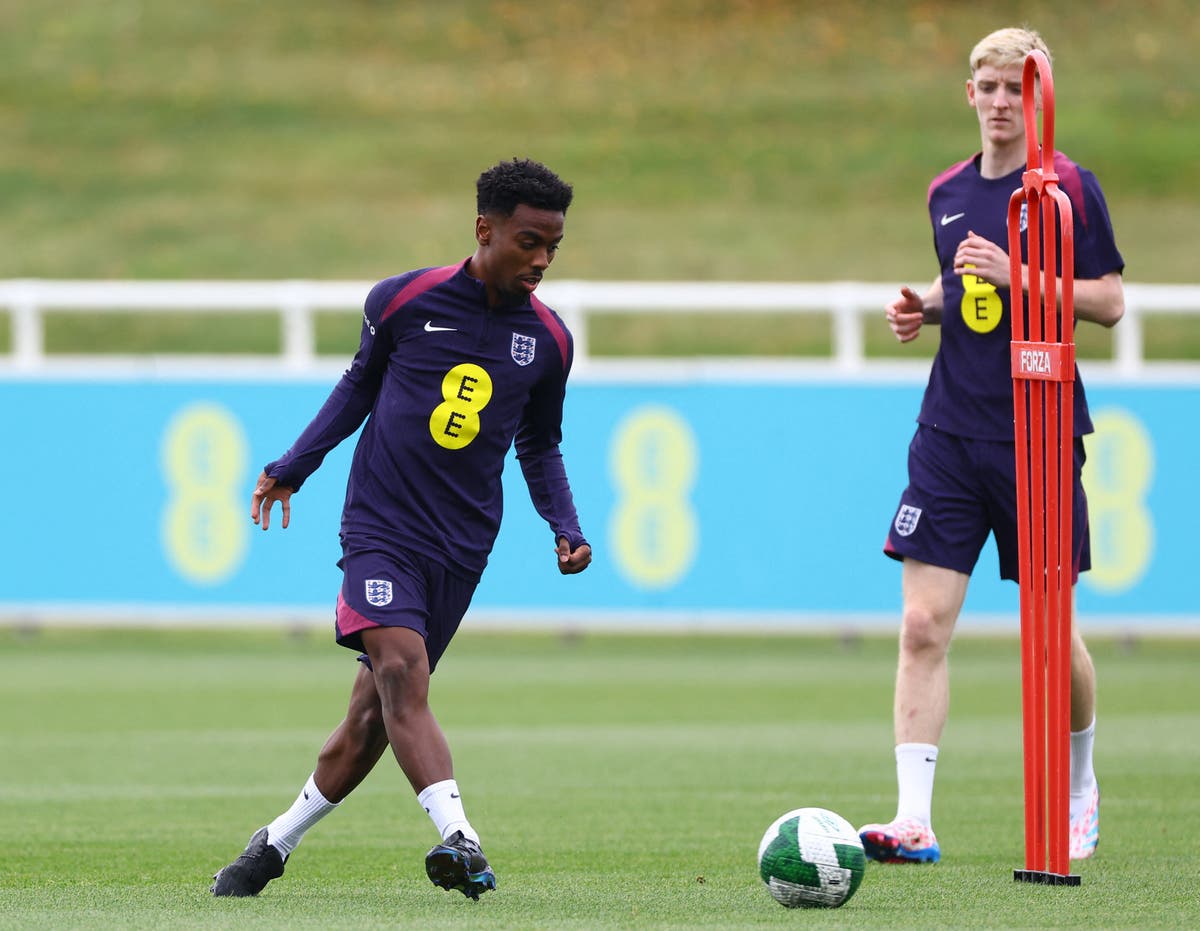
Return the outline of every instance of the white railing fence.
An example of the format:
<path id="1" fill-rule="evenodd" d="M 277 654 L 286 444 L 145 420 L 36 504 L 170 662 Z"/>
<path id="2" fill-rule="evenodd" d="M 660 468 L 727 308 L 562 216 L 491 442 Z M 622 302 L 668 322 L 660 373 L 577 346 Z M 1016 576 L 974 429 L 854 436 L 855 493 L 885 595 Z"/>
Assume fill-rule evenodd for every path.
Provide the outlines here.
<path id="1" fill-rule="evenodd" d="M 80 281 L 13 279 L 0 281 L 0 306 L 11 316 L 11 352 L 0 355 L 0 371 L 35 372 L 54 367 L 56 361 L 84 367 L 101 356 L 62 358 L 45 353 L 45 314 L 57 311 L 145 313 L 193 312 L 250 313 L 275 312 L 279 317 L 282 350 L 273 363 L 288 371 L 306 371 L 318 363 L 313 315 L 323 311 L 353 311 L 360 308 L 373 282 L 337 281 Z M 586 323 L 588 313 L 732 313 L 737 312 L 831 314 L 833 322 L 832 369 L 850 374 L 870 369 L 874 363 L 865 353 L 865 323 L 898 293 L 899 284 L 852 282 L 799 283 L 685 282 L 607 282 L 565 280 L 544 282 L 538 295 L 561 314 L 576 338 L 576 371 L 588 369 L 595 361 L 589 354 Z M 1200 315 L 1200 285 L 1125 284 L 1127 316 L 1114 330 L 1113 370 L 1119 375 L 1140 375 L 1155 367 L 1144 358 L 1144 314 Z"/>

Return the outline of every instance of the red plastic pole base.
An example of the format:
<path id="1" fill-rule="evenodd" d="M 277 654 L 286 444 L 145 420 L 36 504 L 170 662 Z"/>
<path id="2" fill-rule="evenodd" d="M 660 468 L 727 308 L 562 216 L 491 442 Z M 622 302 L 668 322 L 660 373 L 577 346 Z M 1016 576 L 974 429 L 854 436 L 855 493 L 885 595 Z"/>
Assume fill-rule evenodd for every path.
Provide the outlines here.
<path id="1" fill-rule="evenodd" d="M 1073 874 L 1062 874 L 1036 870 L 1014 869 L 1014 881 L 1034 884 L 1062 886 L 1081 886 L 1081 876 Z"/>

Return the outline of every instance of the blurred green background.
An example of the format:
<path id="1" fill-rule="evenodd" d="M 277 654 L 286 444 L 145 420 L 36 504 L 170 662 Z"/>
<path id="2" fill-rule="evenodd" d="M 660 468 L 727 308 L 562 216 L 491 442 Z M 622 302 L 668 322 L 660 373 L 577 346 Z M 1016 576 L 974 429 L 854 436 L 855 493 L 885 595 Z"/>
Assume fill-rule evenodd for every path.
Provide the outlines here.
<path id="1" fill-rule="evenodd" d="M 776 0 L 630 0 L 600 3 L 451 0 L 397 4 L 370 0 L 164 4 L 138 0 L 0 0 L 0 229 L 0 278 L 379 278 L 408 268 L 449 262 L 472 251 L 474 180 L 482 168 L 509 156 L 538 157 L 577 186 L 556 278 L 930 281 L 936 271 L 925 209 L 925 190 L 932 175 L 978 149 L 978 126 L 963 93 L 970 46 L 993 27 L 1025 23 L 1042 31 L 1054 53 L 1059 148 L 1095 172 L 1105 188 L 1130 282 L 1191 282 L 1200 278 L 1194 253 L 1200 230 L 1200 77 L 1194 63 L 1200 20 L 1194 0 L 1011 3 L 1001 9 L 951 2 L 825 4 Z"/>

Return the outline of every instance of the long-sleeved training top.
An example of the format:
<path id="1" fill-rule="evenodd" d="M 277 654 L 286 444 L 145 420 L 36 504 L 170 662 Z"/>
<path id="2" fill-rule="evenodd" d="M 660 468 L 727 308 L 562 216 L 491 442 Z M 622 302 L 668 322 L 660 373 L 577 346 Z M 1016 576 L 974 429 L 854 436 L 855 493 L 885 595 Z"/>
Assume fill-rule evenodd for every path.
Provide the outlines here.
<path id="1" fill-rule="evenodd" d="M 503 504 L 501 477 L 505 458 L 513 442 L 535 507 L 557 537 L 565 536 L 573 549 L 584 542 L 559 448 L 565 387 L 573 356 L 573 340 L 559 316 L 533 296 L 518 304 L 489 308 L 484 284 L 466 273 L 467 261 L 451 266 L 413 271 L 376 283 L 365 301 L 361 343 L 353 361 L 311 423 L 283 456 L 264 468 L 279 484 L 298 489 L 330 450 L 367 420 L 352 458 L 340 530 L 343 546 L 399 546 L 419 551 L 476 580 L 483 571 L 500 526 Z"/>

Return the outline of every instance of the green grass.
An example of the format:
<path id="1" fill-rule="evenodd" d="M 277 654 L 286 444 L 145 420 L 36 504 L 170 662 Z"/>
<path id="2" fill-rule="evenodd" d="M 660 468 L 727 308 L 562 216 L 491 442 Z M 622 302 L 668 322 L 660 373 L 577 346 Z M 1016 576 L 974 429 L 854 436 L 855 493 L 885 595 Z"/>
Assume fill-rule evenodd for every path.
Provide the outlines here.
<path id="1" fill-rule="evenodd" d="M 0 277 L 374 278 L 470 252 L 473 180 L 483 166 L 514 154 L 541 157 L 575 183 L 578 195 L 557 273 L 578 279 L 930 280 L 934 270 L 923 194 L 931 176 L 978 147 L 978 127 L 963 98 L 967 52 L 983 32 L 1011 21 L 1030 20 L 1055 49 L 1059 146 L 1096 171 L 1104 184 L 1132 278 L 1142 281 L 1192 281 L 1192 243 L 1200 237 L 1200 81 L 1193 63 L 1200 23 L 1190 0 L 1031 2 L 997 17 L 951 1 L 818 5 L 768 1 L 626 0 L 598 5 L 462 0 L 414 4 L 291 2 L 284 17 L 274 5 L 220 0 L 202 4 L 12 0 L 0 5 L 0 196 L 4 203 Z"/>
<path id="2" fill-rule="evenodd" d="M 365 928 L 369 927 L 590 928 L 909 927 L 1188 927 L 1200 924 L 1191 859 L 1200 813 L 1194 790 L 1200 750 L 1187 736 L 1200 730 L 1199 640 L 1095 640 L 1092 644 L 1101 686 L 1096 761 L 1105 797 L 1099 856 L 1075 866 L 1084 883 L 1077 889 L 1030 888 L 1011 881 L 1021 859 L 1018 656 L 1015 640 L 969 637 L 957 641 L 952 658 L 953 704 L 939 768 L 934 816 L 946 859 L 930 869 L 871 866 L 855 899 L 838 911 L 797 914 L 774 904 L 757 878 L 753 859 L 761 832 L 781 812 L 807 804 L 828 807 L 857 822 L 888 817 L 895 803 L 890 724 L 893 637 L 487 634 L 466 628 L 435 675 L 432 701 L 455 752 L 456 774 L 501 884 L 476 904 L 431 887 L 421 863 L 434 831 L 388 758 L 341 808 L 313 830 L 289 863 L 286 875 L 255 900 L 217 901 L 206 894 L 211 873 L 238 853 L 250 833 L 292 802 L 326 734 L 340 718 L 352 676 L 353 658 L 322 634 L 56 629 L 0 633 L 0 928 Z"/>
<path id="3" fill-rule="evenodd" d="M 395 6 L 363 3 L 339 12 L 319 0 L 291 2 L 285 18 L 270 7 L 226 0 L 184 8 L 116 0 L 100 9 L 81 0 L 47 4 L 19 0 L 0 5 L 0 109 L 7 121 L 0 147 L 1 277 L 129 278 L 376 278 L 469 253 L 472 181 L 486 163 L 520 153 L 545 159 L 576 184 L 578 194 L 556 275 L 592 279 L 930 280 L 934 266 L 922 196 L 932 174 L 977 147 L 977 127 L 962 99 L 966 52 L 987 27 L 976 8 L 948 2 L 817 6 L 757 0 L 739 4 L 660 0 L 589 5 L 465 0 Z M 1193 62 L 1200 20 L 1186 0 L 1140 4 L 1070 1 L 1024 4 L 1015 17 L 1043 30 L 1055 52 L 1059 146 L 1096 171 L 1105 186 L 1130 281 L 1192 281 L 1192 245 L 1200 236 L 1200 83 Z M 93 323 L 63 314 L 47 333 L 49 351 L 263 352 L 279 342 L 273 321 L 104 317 Z M 595 350 L 623 354 L 632 346 L 657 354 L 826 355 L 829 322 L 802 317 L 763 345 L 734 338 L 720 324 L 650 317 L 595 324 Z M 1200 358 L 1200 334 L 1167 321 L 1148 329 L 1150 358 Z M 880 326 L 871 354 L 898 355 Z M 0 314 L 0 353 L 11 349 L 8 321 Z M 321 347 L 339 354 L 351 335 Z"/>
<path id="4" fill-rule="evenodd" d="M 472 250 L 473 180 L 485 165 L 517 154 L 542 158 L 576 184 L 577 195 L 555 276 L 590 279 L 930 281 L 935 271 L 923 195 L 931 176 L 978 147 L 978 127 L 962 96 L 967 52 L 983 31 L 1008 22 L 952 2 L 834 4 L 628 0 L 597 5 L 463 0 L 400 5 L 295 0 L 282 16 L 272 5 L 219 0 L 201 5 L 12 1 L 0 4 L 0 200 L 0 277 L 97 278 L 380 278 L 407 268 L 443 263 Z M 1039 27 L 1055 52 L 1058 146 L 1097 172 L 1105 188 L 1130 281 L 1193 282 L 1193 243 L 1200 239 L 1200 78 L 1194 64 L 1200 21 L 1189 0 L 1128 4 L 1107 0 L 1022 3 L 1009 18 Z M 168 322 L 135 315 L 81 323 L 76 315 L 51 321 L 49 351 L 268 352 L 279 341 L 274 322 L 193 317 Z M 654 354 L 826 355 L 829 322 L 802 317 L 763 344 L 734 337 L 719 324 L 648 317 L 596 323 L 592 341 L 600 353 L 642 346 Z M 1150 358 L 1200 358 L 1200 331 L 1157 320 L 1146 333 Z M 898 354 L 880 322 L 870 353 Z M 9 320 L 0 311 L 0 353 L 10 350 Z M 358 330 L 321 347 L 340 355 Z"/>

